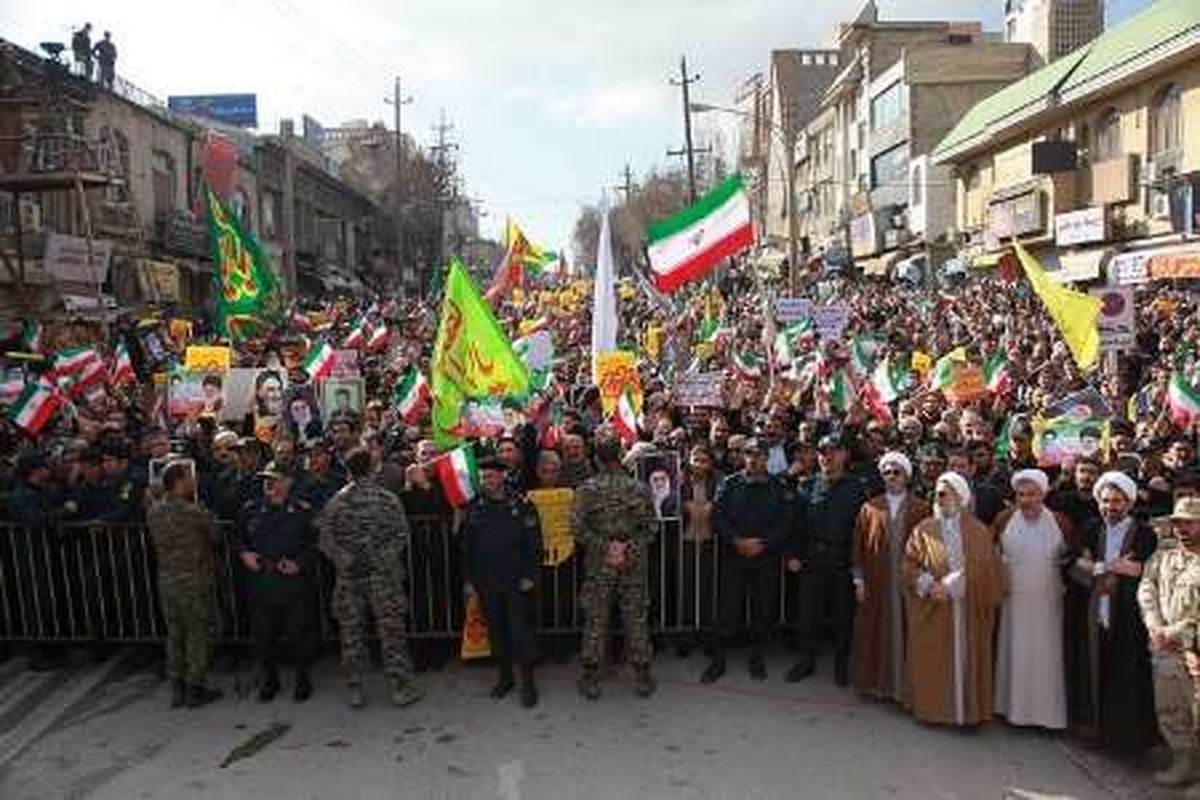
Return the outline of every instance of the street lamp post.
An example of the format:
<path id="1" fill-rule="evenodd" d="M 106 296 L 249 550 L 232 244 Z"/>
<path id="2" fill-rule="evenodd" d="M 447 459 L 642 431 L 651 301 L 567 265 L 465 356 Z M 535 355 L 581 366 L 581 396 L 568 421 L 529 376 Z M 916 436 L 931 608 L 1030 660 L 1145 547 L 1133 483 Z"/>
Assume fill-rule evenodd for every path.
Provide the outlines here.
<path id="1" fill-rule="evenodd" d="M 796 203 L 794 155 L 795 149 L 795 135 L 786 131 L 782 131 L 772 122 L 766 122 L 767 129 L 783 147 L 786 194 L 789 254 L 789 272 L 788 277 L 789 291 L 794 295 L 798 289 L 797 285 L 799 272 L 799 230 Z M 688 108 L 694 113 L 716 112 L 730 114 L 742 117 L 750 116 L 748 112 L 738 109 L 704 103 L 691 103 Z M 769 167 L 765 176 L 769 181 Z"/>
<path id="2" fill-rule="evenodd" d="M 396 228 L 397 244 L 396 248 L 398 275 L 402 285 L 404 280 L 405 236 L 403 219 L 399 209 L 402 201 L 403 179 L 403 153 L 402 120 L 401 110 L 403 106 L 413 103 L 413 97 L 403 95 L 401 88 L 401 79 L 397 76 L 394 81 L 394 90 L 392 98 L 385 98 L 385 102 L 392 104 L 394 108 L 395 144 L 396 148 L 395 163 L 396 208 Z"/>

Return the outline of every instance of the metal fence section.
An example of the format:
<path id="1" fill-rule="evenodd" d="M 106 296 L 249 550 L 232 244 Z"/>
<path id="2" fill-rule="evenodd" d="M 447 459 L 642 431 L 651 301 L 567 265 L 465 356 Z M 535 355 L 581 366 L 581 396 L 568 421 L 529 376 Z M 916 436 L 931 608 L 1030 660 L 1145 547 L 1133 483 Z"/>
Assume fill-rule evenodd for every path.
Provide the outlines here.
<path id="1" fill-rule="evenodd" d="M 147 529 L 140 525 L 123 526 L 81 523 L 35 527 L 0 525 L 0 641 L 84 643 L 156 642 L 166 637 L 159 603 L 154 551 Z M 651 603 L 650 618 L 654 631 L 669 633 L 699 632 L 710 628 L 718 618 L 722 548 L 713 540 L 697 541 L 686 538 L 680 519 L 665 519 L 649 552 L 647 593 Z M 412 535 L 407 555 L 410 635 L 419 638 L 459 637 L 466 609 L 457 538 L 450 520 L 443 518 L 409 518 Z M 248 574 L 232 546 L 232 524 L 224 524 L 215 554 L 214 598 L 218 642 L 246 642 L 250 639 Z M 579 631 L 582 620 L 577 598 L 583 580 L 582 555 L 578 552 L 557 567 L 542 567 L 537 591 L 536 622 L 542 633 L 567 634 Z M 322 638 L 337 638 L 330 602 L 336 579 L 331 566 L 323 558 L 316 582 L 320 598 Z M 782 572 L 779 619 L 785 626 L 795 613 L 795 580 Z"/>

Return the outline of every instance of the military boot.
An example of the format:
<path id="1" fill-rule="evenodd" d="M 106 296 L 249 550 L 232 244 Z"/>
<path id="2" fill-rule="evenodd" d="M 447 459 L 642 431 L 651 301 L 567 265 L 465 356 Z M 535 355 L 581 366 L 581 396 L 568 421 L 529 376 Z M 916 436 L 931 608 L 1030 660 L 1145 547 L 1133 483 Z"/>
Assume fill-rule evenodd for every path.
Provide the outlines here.
<path id="1" fill-rule="evenodd" d="M 1155 783 L 1160 786 L 1173 787 L 1188 785 L 1196 780 L 1196 758 L 1194 749 L 1172 751 L 1172 762 L 1169 768 L 1155 773 L 1153 777 Z"/>
<path id="2" fill-rule="evenodd" d="M 579 693 L 585 698 L 592 701 L 598 700 L 600 696 L 599 676 L 598 669 L 596 665 L 589 664 L 584 666 L 583 671 L 577 682 Z"/>
<path id="3" fill-rule="evenodd" d="M 266 666 L 264 670 L 262 681 L 259 688 L 257 698 L 259 703 L 267 703 L 274 700 L 281 688 L 278 672 L 276 668 L 272 666 Z"/>
<path id="4" fill-rule="evenodd" d="M 293 697 L 294 702 L 301 703 L 306 702 L 312 695 L 314 689 L 310 674 L 307 669 L 299 669 L 297 672 Z"/>
<path id="5" fill-rule="evenodd" d="M 533 708 L 538 703 L 538 694 L 534 680 L 533 666 L 523 665 L 520 670 L 521 685 L 520 686 L 520 701 L 523 708 Z"/>
<path id="6" fill-rule="evenodd" d="M 648 698 L 656 691 L 657 685 L 655 680 L 651 674 L 649 665 L 645 664 L 635 665 L 635 692 L 639 698 Z"/>
<path id="7" fill-rule="evenodd" d="M 395 679 L 392 684 L 391 698 L 394 705 L 398 707 L 403 707 L 411 705 L 421 700 L 424 696 L 424 692 L 411 682 L 407 680 Z"/>
<path id="8" fill-rule="evenodd" d="M 211 703 L 223 697 L 223 693 L 219 690 L 202 685 L 196 684 L 188 687 L 187 692 L 187 707 L 191 709 L 198 708 Z"/>
<path id="9" fill-rule="evenodd" d="M 347 683 L 347 701 L 350 708 L 355 709 L 360 709 L 365 706 L 366 700 L 363 686 L 361 682 Z"/>
<path id="10" fill-rule="evenodd" d="M 490 692 L 490 696 L 495 699 L 500 699 L 508 695 L 515 686 L 515 682 L 512 665 L 509 663 L 502 663 L 499 667 L 499 671 L 497 681 Z"/>
<path id="11" fill-rule="evenodd" d="M 170 708 L 174 709 L 182 707 L 187 703 L 187 697 L 186 686 L 183 680 L 175 679 L 171 681 L 172 687 L 172 692 L 170 704 Z"/>

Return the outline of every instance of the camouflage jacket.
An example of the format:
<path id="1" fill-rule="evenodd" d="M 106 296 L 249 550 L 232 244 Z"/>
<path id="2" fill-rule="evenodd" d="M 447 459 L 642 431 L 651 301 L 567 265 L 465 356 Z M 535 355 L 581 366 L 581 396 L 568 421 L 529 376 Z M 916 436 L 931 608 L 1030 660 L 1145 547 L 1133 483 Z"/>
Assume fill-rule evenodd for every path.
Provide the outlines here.
<path id="1" fill-rule="evenodd" d="M 648 490 L 631 476 L 617 472 L 603 472 L 586 481 L 576 490 L 571 512 L 572 531 L 584 553 L 586 575 L 590 576 L 611 571 L 605 563 L 608 544 L 615 539 L 629 544 L 629 570 L 641 569 L 645 552 L 657 531 L 656 515 Z"/>
<path id="2" fill-rule="evenodd" d="M 214 578 L 214 545 L 218 536 L 214 519 L 210 512 L 198 505 L 172 498 L 167 498 L 153 505 L 147 514 L 147 524 L 155 551 L 160 586 L 166 591 L 203 590 L 212 585 Z"/>
<path id="3" fill-rule="evenodd" d="M 319 548 L 334 564 L 340 577 L 362 577 L 378 573 L 399 573 L 404 569 L 406 552 L 410 536 L 410 529 L 403 506 L 395 495 L 374 482 L 353 482 L 341 489 L 328 503 L 318 518 Z"/>
<path id="4" fill-rule="evenodd" d="M 1146 562 L 1138 588 L 1138 601 L 1146 628 L 1163 628 L 1169 640 L 1185 650 L 1196 650 L 1196 629 L 1200 622 L 1200 555 L 1182 547 L 1156 551 Z"/>

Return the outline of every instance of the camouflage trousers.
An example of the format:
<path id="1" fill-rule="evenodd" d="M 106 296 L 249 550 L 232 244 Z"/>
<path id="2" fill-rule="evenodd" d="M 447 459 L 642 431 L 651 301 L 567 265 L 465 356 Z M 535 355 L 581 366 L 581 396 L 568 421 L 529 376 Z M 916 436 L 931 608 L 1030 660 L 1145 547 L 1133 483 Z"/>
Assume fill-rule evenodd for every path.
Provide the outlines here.
<path id="1" fill-rule="evenodd" d="M 1154 657 L 1154 693 L 1157 718 L 1162 737 L 1173 751 L 1196 749 L 1198 743 L 1197 706 L 1199 684 L 1189 674 L 1184 656 L 1176 654 L 1168 654 Z"/>
<path id="2" fill-rule="evenodd" d="M 203 685 L 209 668 L 213 645 L 215 621 L 211 591 L 173 591 L 160 589 L 161 603 L 167 631 L 167 674 L 170 679 L 183 681 L 192 685 Z"/>
<path id="3" fill-rule="evenodd" d="M 338 577 L 333 598 L 333 611 L 339 623 L 341 644 L 341 660 L 348 683 L 362 683 L 369 663 L 367 640 L 372 616 L 378 631 L 385 675 L 395 680 L 406 681 L 411 677 L 412 667 L 407 641 L 407 625 L 408 603 L 402 576 L 398 574 L 373 573 L 365 576 Z"/>
<path id="4" fill-rule="evenodd" d="M 599 665 L 603 658 L 604 649 L 609 637 L 609 624 L 614 593 L 620 610 L 625 636 L 626 661 L 634 665 L 648 665 L 653 656 L 648 629 L 648 598 L 646 592 L 646 575 L 641 570 L 629 574 L 619 575 L 600 574 L 586 578 L 580 593 L 579 606 L 584 618 L 580 659 L 583 664 L 591 666 Z"/>

